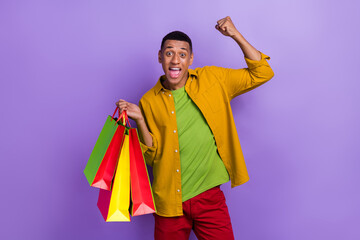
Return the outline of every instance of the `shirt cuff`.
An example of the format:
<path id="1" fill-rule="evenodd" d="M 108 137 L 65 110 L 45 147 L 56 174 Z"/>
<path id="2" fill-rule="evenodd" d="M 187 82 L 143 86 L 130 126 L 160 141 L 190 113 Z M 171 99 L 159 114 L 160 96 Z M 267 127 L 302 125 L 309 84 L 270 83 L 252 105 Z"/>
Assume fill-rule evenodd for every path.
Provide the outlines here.
<path id="1" fill-rule="evenodd" d="M 257 61 L 258 60 L 252 60 L 248 58 L 245 57 L 245 60 L 249 69 L 251 69 L 264 65 L 268 65 L 267 61 L 265 60 L 270 60 L 270 57 L 266 55 L 259 51 L 261 55 L 261 59 Z"/>
<path id="2" fill-rule="evenodd" d="M 153 135 L 153 134 L 149 132 L 152 138 L 152 146 L 150 147 L 140 141 L 140 143 L 143 154 L 147 153 L 151 155 L 152 155 L 153 152 L 154 154 L 157 148 L 157 143 L 156 139 Z"/>

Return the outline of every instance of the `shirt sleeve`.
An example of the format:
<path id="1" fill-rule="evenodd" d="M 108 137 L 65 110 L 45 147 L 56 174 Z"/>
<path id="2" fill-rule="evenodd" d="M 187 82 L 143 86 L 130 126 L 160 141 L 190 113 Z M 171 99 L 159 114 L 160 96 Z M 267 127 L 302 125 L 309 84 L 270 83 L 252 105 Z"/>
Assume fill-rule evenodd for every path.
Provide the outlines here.
<path id="1" fill-rule="evenodd" d="M 150 132 L 149 132 L 152 138 L 152 146 L 150 147 L 140 141 L 141 148 L 145 158 L 146 163 L 150 166 L 152 167 L 153 166 L 153 162 L 155 157 L 158 144 L 156 139 L 154 135 Z M 144 117 L 147 127 L 149 128 L 149 127 L 144 109 L 142 104 L 140 100 L 139 107 Z"/>
<path id="2" fill-rule="evenodd" d="M 245 57 L 246 65 L 247 63 L 248 68 L 236 69 L 226 69 L 224 80 L 224 84 L 229 96 L 230 100 L 239 95 L 247 92 L 263 84 L 271 79 L 274 75 L 274 73 L 267 61 L 270 60 L 270 57 L 260 52 L 261 54 L 261 59 L 257 61 L 249 59 Z"/>

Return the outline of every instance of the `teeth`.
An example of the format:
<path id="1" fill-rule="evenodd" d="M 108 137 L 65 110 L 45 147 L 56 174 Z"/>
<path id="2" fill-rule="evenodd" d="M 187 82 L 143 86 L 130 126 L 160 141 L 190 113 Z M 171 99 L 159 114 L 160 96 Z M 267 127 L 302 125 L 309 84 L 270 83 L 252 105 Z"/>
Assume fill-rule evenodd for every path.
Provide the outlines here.
<path id="1" fill-rule="evenodd" d="M 170 68 L 170 70 L 180 70 L 180 68 Z"/>

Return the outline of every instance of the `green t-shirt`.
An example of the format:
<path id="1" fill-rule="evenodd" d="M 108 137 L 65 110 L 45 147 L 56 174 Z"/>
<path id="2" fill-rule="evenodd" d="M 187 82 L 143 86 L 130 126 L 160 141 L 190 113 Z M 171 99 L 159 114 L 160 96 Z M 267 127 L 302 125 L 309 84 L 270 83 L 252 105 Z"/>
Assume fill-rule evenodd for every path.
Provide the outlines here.
<path id="1" fill-rule="evenodd" d="M 190 98 L 183 87 L 179 89 L 172 91 L 174 97 L 179 144 L 181 167 L 182 200 L 183 202 L 211 188 L 229 181 L 229 175 L 217 151 L 217 148 L 213 134 L 201 112 Z"/>

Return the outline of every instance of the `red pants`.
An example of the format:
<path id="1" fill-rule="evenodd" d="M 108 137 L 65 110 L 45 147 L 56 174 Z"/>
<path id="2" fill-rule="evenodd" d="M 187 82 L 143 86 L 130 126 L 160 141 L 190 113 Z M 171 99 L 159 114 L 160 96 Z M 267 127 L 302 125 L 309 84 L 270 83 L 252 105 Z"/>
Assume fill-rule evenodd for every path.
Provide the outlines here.
<path id="1" fill-rule="evenodd" d="M 183 216 L 175 217 L 164 217 L 154 214 L 155 218 L 155 240 L 185 240 L 189 239 L 189 236 L 192 229 L 199 240 L 205 239 L 208 240 L 216 239 L 227 240 L 234 239 L 232 227 L 230 218 L 224 195 L 219 186 L 217 186 L 202 193 L 184 202 L 183 203 Z"/>

